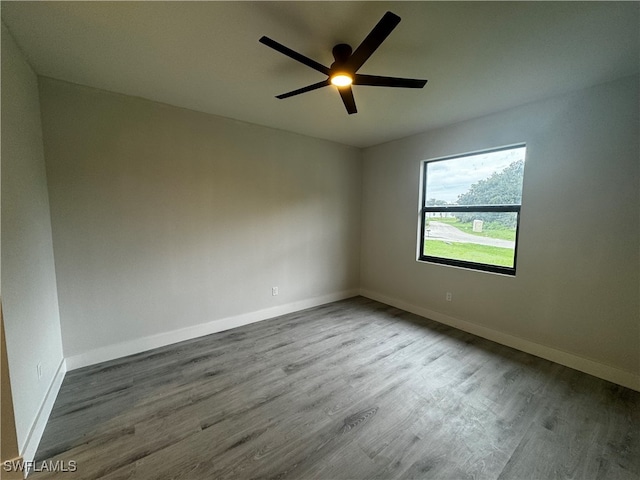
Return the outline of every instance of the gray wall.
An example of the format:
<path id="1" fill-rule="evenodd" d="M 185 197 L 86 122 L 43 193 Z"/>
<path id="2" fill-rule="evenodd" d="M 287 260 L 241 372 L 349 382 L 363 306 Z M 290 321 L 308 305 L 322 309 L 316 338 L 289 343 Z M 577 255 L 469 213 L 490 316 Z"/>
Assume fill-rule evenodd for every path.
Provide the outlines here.
<path id="1" fill-rule="evenodd" d="M 1 281 L 5 328 L 18 443 L 21 454 L 57 371 L 63 359 L 47 185 L 43 149 L 37 78 L 6 28 L 2 23 L 2 70 L 1 215 L 2 237 L 1 254 L 2 266 Z M 42 364 L 42 377 L 38 379 L 37 366 Z"/>
<path id="2" fill-rule="evenodd" d="M 364 291 L 510 335 L 632 373 L 640 374 L 639 249 L 640 242 L 638 76 L 592 88 L 364 150 L 363 172 L 363 204 L 361 285 Z M 419 178 L 421 160 L 510 144 L 527 143 L 517 277 L 511 277 L 425 263 L 416 262 Z M 453 302 L 445 302 L 446 291 L 453 292 Z"/>
<path id="3" fill-rule="evenodd" d="M 39 79 L 64 351 L 67 358 L 100 348 L 260 310 L 347 291 L 358 292 L 361 197 L 361 151 L 338 144 L 49 79 Z M 271 286 L 279 286 L 279 296 L 272 296 Z"/>

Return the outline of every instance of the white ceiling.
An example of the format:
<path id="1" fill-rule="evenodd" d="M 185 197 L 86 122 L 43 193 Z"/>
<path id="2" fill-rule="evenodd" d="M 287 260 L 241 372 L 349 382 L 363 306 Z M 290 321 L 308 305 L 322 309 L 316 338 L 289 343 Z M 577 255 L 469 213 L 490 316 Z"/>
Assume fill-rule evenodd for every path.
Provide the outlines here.
<path id="1" fill-rule="evenodd" d="M 81 84 L 360 147 L 369 146 L 639 72 L 640 3 L 629 2 L 304 2 L 2 2 L 2 18 L 38 74 Z M 403 19 L 359 73 L 429 79 L 423 90 L 355 86 L 354 91 L 359 113 L 348 116 L 334 87 L 328 87 L 280 101 L 273 96 L 325 79 L 323 75 L 257 42 L 263 34 L 328 66 L 332 63 L 331 48 L 338 43 L 349 43 L 355 49 L 388 9 Z"/>

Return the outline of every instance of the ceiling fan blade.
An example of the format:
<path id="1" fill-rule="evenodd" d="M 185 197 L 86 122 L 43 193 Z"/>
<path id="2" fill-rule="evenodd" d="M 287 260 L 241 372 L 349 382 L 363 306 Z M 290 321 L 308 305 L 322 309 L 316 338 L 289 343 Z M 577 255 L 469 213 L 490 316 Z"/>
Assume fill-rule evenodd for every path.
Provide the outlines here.
<path id="1" fill-rule="evenodd" d="M 375 86 L 384 87 L 418 88 L 423 88 L 427 82 L 427 80 L 402 78 L 370 75 L 356 74 L 353 83 L 355 85 Z"/>
<path id="2" fill-rule="evenodd" d="M 265 36 L 264 36 L 259 39 L 260 42 L 289 57 L 305 65 L 326 75 L 330 75 L 330 69 L 311 59 Z"/>
<path id="3" fill-rule="evenodd" d="M 329 85 L 330 83 L 329 78 L 327 80 L 314 84 L 286 93 L 276 96 L 276 98 L 281 99 L 287 98 L 304 93 Z"/>
<path id="4" fill-rule="evenodd" d="M 347 62 L 348 67 L 355 73 L 368 59 L 373 53 L 382 43 L 398 24 L 401 20 L 400 17 L 391 12 L 386 12 L 383 17 L 353 53 Z"/>
<path id="5" fill-rule="evenodd" d="M 352 90 L 350 86 L 340 87 L 339 86 L 338 90 L 348 113 L 351 114 L 357 113 L 357 109 L 355 103 L 355 101 Z"/>

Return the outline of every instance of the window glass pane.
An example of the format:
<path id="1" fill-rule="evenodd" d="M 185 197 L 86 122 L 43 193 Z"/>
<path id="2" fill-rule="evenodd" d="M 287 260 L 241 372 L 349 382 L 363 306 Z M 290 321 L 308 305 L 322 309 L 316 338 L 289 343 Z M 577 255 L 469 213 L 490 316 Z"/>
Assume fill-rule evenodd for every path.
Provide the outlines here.
<path id="1" fill-rule="evenodd" d="M 514 267 L 517 216 L 517 212 L 466 212 L 462 213 L 434 212 L 425 213 L 424 245 L 423 254 L 427 256 L 506 267 Z"/>
<path id="2" fill-rule="evenodd" d="M 521 147 L 507 149 L 471 155 L 450 159 L 432 161 L 426 164 L 426 177 L 425 206 L 433 206 L 451 204 L 457 205 L 520 204 L 521 200 L 525 153 L 526 147 Z"/>

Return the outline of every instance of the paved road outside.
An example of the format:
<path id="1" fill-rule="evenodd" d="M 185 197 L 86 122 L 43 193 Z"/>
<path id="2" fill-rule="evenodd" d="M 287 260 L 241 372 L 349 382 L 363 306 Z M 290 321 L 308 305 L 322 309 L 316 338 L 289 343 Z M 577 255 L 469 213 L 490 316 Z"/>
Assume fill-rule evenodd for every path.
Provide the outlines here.
<path id="1" fill-rule="evenodd" d="M 493 246 L 505 248 L 515 248 L 515 241 L 485 237 L 469 234 L 462 231 L 450 225 L 431 220 L 424 238 L 427 240 L 438 240 L 451 242 L 476 244 Z"/>

